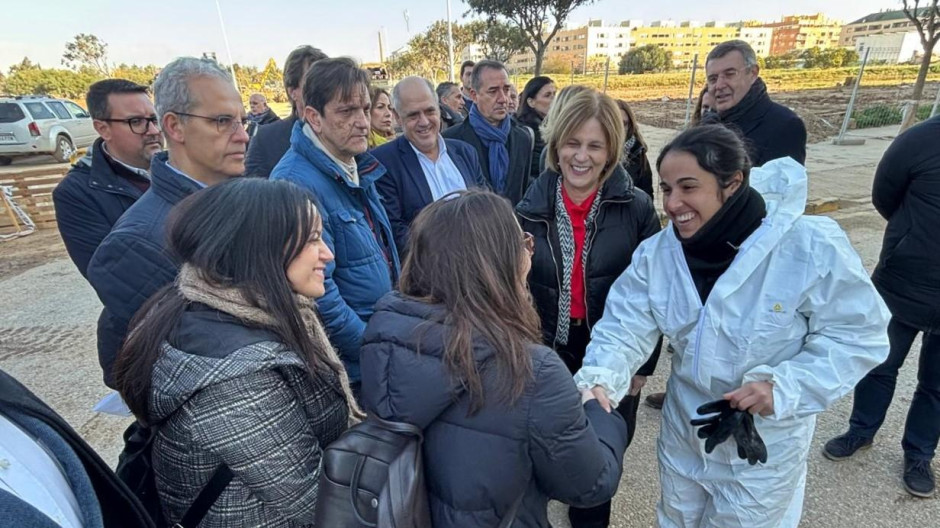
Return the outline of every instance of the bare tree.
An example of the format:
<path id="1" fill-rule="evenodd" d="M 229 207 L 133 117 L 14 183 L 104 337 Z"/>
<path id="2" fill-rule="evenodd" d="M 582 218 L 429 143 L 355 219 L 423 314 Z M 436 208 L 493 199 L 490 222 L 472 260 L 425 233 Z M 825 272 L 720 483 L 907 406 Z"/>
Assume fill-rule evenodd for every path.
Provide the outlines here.
<path id="1" fill-rule="evenodd" d="M 107 44 L 92 34 L 77 34 L 72 41 L 67 43 L 65 52 L 63 55 L 62 64 L 66 65 L 77 71 L 83 68 L 87 68 L 99 74 L 110 77 L 111 71 L 107 58 Z"/>
<path id="2" fill-rule="evenodd" d="M 925 5 L 921 8 L 919 0 L 902 0 L 904 14 L 914 25 L 919 35 L 924 53 L 912 97 L 914 104 L 901 126 L 901 131 L 909 128 L 913 123 L 916 117 L 918 104 L 922 97 L 926 79 L 929 70 L 934 48 L 940 39 L 940 8 L 938 8 L 938 0 L 925 0 Z"/>
<path id="3" fill-rule="evenodd" d="M 533 52 L 535 56 L 535 75 L 540 75 L 544 56 L 550 42 L 562 27 L 573 10 L 583 5 L 592 4 L 594 0 L 465 0 L 472 12 L 484 15 L 488 18 L 504 18 L 516 24 L 527 37 L 527 45 Z M 553 20 L 549 21 L 549 14 Z"/>

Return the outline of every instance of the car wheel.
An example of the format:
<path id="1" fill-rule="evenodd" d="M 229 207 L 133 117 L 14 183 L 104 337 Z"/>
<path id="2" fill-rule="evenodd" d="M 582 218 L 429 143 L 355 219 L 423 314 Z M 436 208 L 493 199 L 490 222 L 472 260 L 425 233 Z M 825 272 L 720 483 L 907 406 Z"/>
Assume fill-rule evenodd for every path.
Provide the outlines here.
<path id="1" fill-rule="evenodd" d="M 56 141 L 56 150 L 52 155 L 58 162 L 62 163 L 69 162 L 71 157 L 75 152 L 74 146 L 69 138 L 63 135 L 58 135 Z"/>
<path id="2" fill-rule="evenodd" d="M 7 166 L 11 164 L 13 160 L 12 158 L 4 156 L 0 156 L 0 166 Z"/>

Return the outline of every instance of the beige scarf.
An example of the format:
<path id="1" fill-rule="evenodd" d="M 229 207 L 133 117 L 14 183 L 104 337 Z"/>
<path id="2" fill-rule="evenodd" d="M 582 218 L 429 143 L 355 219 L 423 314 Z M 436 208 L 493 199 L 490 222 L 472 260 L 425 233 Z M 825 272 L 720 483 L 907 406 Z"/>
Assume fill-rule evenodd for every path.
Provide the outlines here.
<path id="1" fill-rule="evenodd" d="M 340 167 L 350 178 L 355 185 L 359 187 L 359 181 L 358 168 L 355 159 L 351 165 L 341 160 L 332 154 L 325 146 L 309 124 L 305 123 L 302 130 L 306 137 L 312 141 L 314 147 L 322 151 Z"/>
<path id="2" fill-rule="evenodd" d="M 266 327 L 273 327 L 275 322 L 271 315 L 262 308 L 250 304 L 241 292 L 234 288 L 219 286 L 206 281 L 194 267 L 184 263 L 176 280 L 178 291 L 189 301 L 201 303 L 231 315 L 241 320 Z M 298 310 L 314 344 L 323 361 L 333 370 L 340 382 L 342 393 L 346 401 L 351 425 L 365 417 L 364 413 L 358 406 L 352 394 L 347 374 L 338 355 L 330 343 L 322 326 L 314 311 L 312 299 L 295 293 Z"/>

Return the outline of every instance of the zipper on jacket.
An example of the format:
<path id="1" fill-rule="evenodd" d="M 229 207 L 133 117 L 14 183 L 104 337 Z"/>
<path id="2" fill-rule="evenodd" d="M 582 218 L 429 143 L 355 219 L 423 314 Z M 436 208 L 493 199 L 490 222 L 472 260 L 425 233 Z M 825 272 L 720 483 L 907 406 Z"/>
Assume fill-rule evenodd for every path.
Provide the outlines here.
<path id="1" fill-rule="evenodd" d="M 592 220 L 592 230 L 588 252 L 584 256 L 584 261 L 582 265 L 584 292 L 585 318 L 585 323 L 590 331 L 591 327 L 588 300 L 588 291 L 587 278 L 589 257 L 592 250 L 597 228 L 597 214 Z M 602 200 L 598 205 L 598 214 L 600 213 L 600 209 L 607 204 L 612 203 L 629 203 L 633 200 L 617 200 L 611 199 L 609 200 Z"/>
<path id="2" fill-rule="evenodd" d="M 687 263 L 683 254 L 681 258 L 684 265 L 682 268 L 683 274 L 690 284 L 695 295 L 695 298 L 700 300 L 701 310 L 697 321 L 696 344 L 693 353 L 693 370 L 696 381 L 698 379 L 699 369 L 699 363 L 701 347 L 701 338 L 704 328 L 704 322 L 707 315 L 707 297 L 705 302 L 701 302 L 699 295 Z M 679 249 L 681 252 L 681 241 Z"/>

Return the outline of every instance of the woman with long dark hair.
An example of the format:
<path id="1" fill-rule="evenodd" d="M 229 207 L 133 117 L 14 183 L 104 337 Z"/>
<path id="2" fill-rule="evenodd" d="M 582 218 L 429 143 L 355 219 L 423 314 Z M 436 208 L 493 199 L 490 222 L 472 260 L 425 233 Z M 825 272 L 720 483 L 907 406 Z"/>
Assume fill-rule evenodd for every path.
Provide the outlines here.
<path id="1" fill-rule="evenodd" d="M 532 155 L 531 176 L 533 180 L 540 174 L 538 163 L 545 145 L 540 128 L 553 103 L 556 92 L 556 86 L 551 78 L 544 76 L 536 76 L 527 82 L 519 98 L 519 106 L 517 112 L 517 118 L 519 123 L 533 130 L 535 139 Z"/>
<path id="2" fill-rule="evenodd" d="M 744 145 L 738 135 L 720 125 L 701 125 L 682 132 L 663 149 L 657 161 L 664 208 L 671 225 L 639 246 L 628 269 L 612 285 L 602 319 L 594 326 L 584 365 L 575 378 L 581 388 L 591 388 L 602 402 L 616 401 L 629 390 L 631 375 L 645 362 L 654 343 L 663 333 L 675 347 L 664 407 L 658 449 L 662 495 L 656 512 L 661 527 L 796 528 L 801 516 L 809 450 L 817 415 L 850 391 L 863 376 L 886 357 L 888 312 L 845 233 L 831 218 L 804 215 L 807 192 L 806 168 L 790 158 L 776 159 L 753 171 Z"/>
<path id="3" fill-rule="evenodd" d="M 195 193 L 172 210 L 168 227 L 169 249 L 182 265 L 177 281 L 159 291 L 138 311 L 116 363 L 116 387 L 141 424 L 156 428 L 152 456 L 156 487 L 166 521 L 177 523 L 215 472 L 225 466 L 234 475 L 200 526 L 299 526 L 313 523 L 321 447 L 336 439 L 351 420 L 362 416 L 351 394 L 345 371 L 314 312 L 313 299 L 324 293 L 324 269 L 334 258 L 321 237 L 322 220 L 307 194 L 291 183 L 238 178 Z"/>
<path id="4" fill-rule="evenodd" d="M 573 375 L 581 367 L 592 326 L 601 318 L 608 292 L 615 279 L 626 269 L 637 246 L 660 230 L 659 221 L 649 194 L 637 190 L 620 162 L 624 135 L 620 110 L 611 98 L 594 90 L 584 90 L 571 96 L 554 111 L 544 127 L 548 169 L 529 187 L 524 199 L 515 207 L 523 228 L 535 237 L 535 252 L 528 281 L 541 321 L 543 344 L 555 350 Z M 656 367 L 655 357 L 635 377 L 632 391 L 616 409 L 627 421 L 631 440 L 635 428 L 640 389 Z M 611 506 L 609 502 L 594 508 L 569 508 L 569 520 L 574 528 L 608 526 Z"/>
<path id="5" fill-rule="evenodd" d="M 582 400 L 565 365 L 552 350 L 540 345 L 539 320 L 526 287 L 533 241 L 520 227 L 507 200 L 486 191 L 461 191 L 428 205 L 413 222 L 399 292 L 388 295 L 379 302 L 366 330 L 361 355 L 364 407 L 381 418 L 410 423 L 424 429 L 424 466 L 434 528 L 491 528 L 515 514 L 513 526 L 548 527 L 547 506 L 549 498 L 588 507 L 611 499 L 619 482 L 627 432 L 622 417 L 602 410 L 594 400 Z"/>

